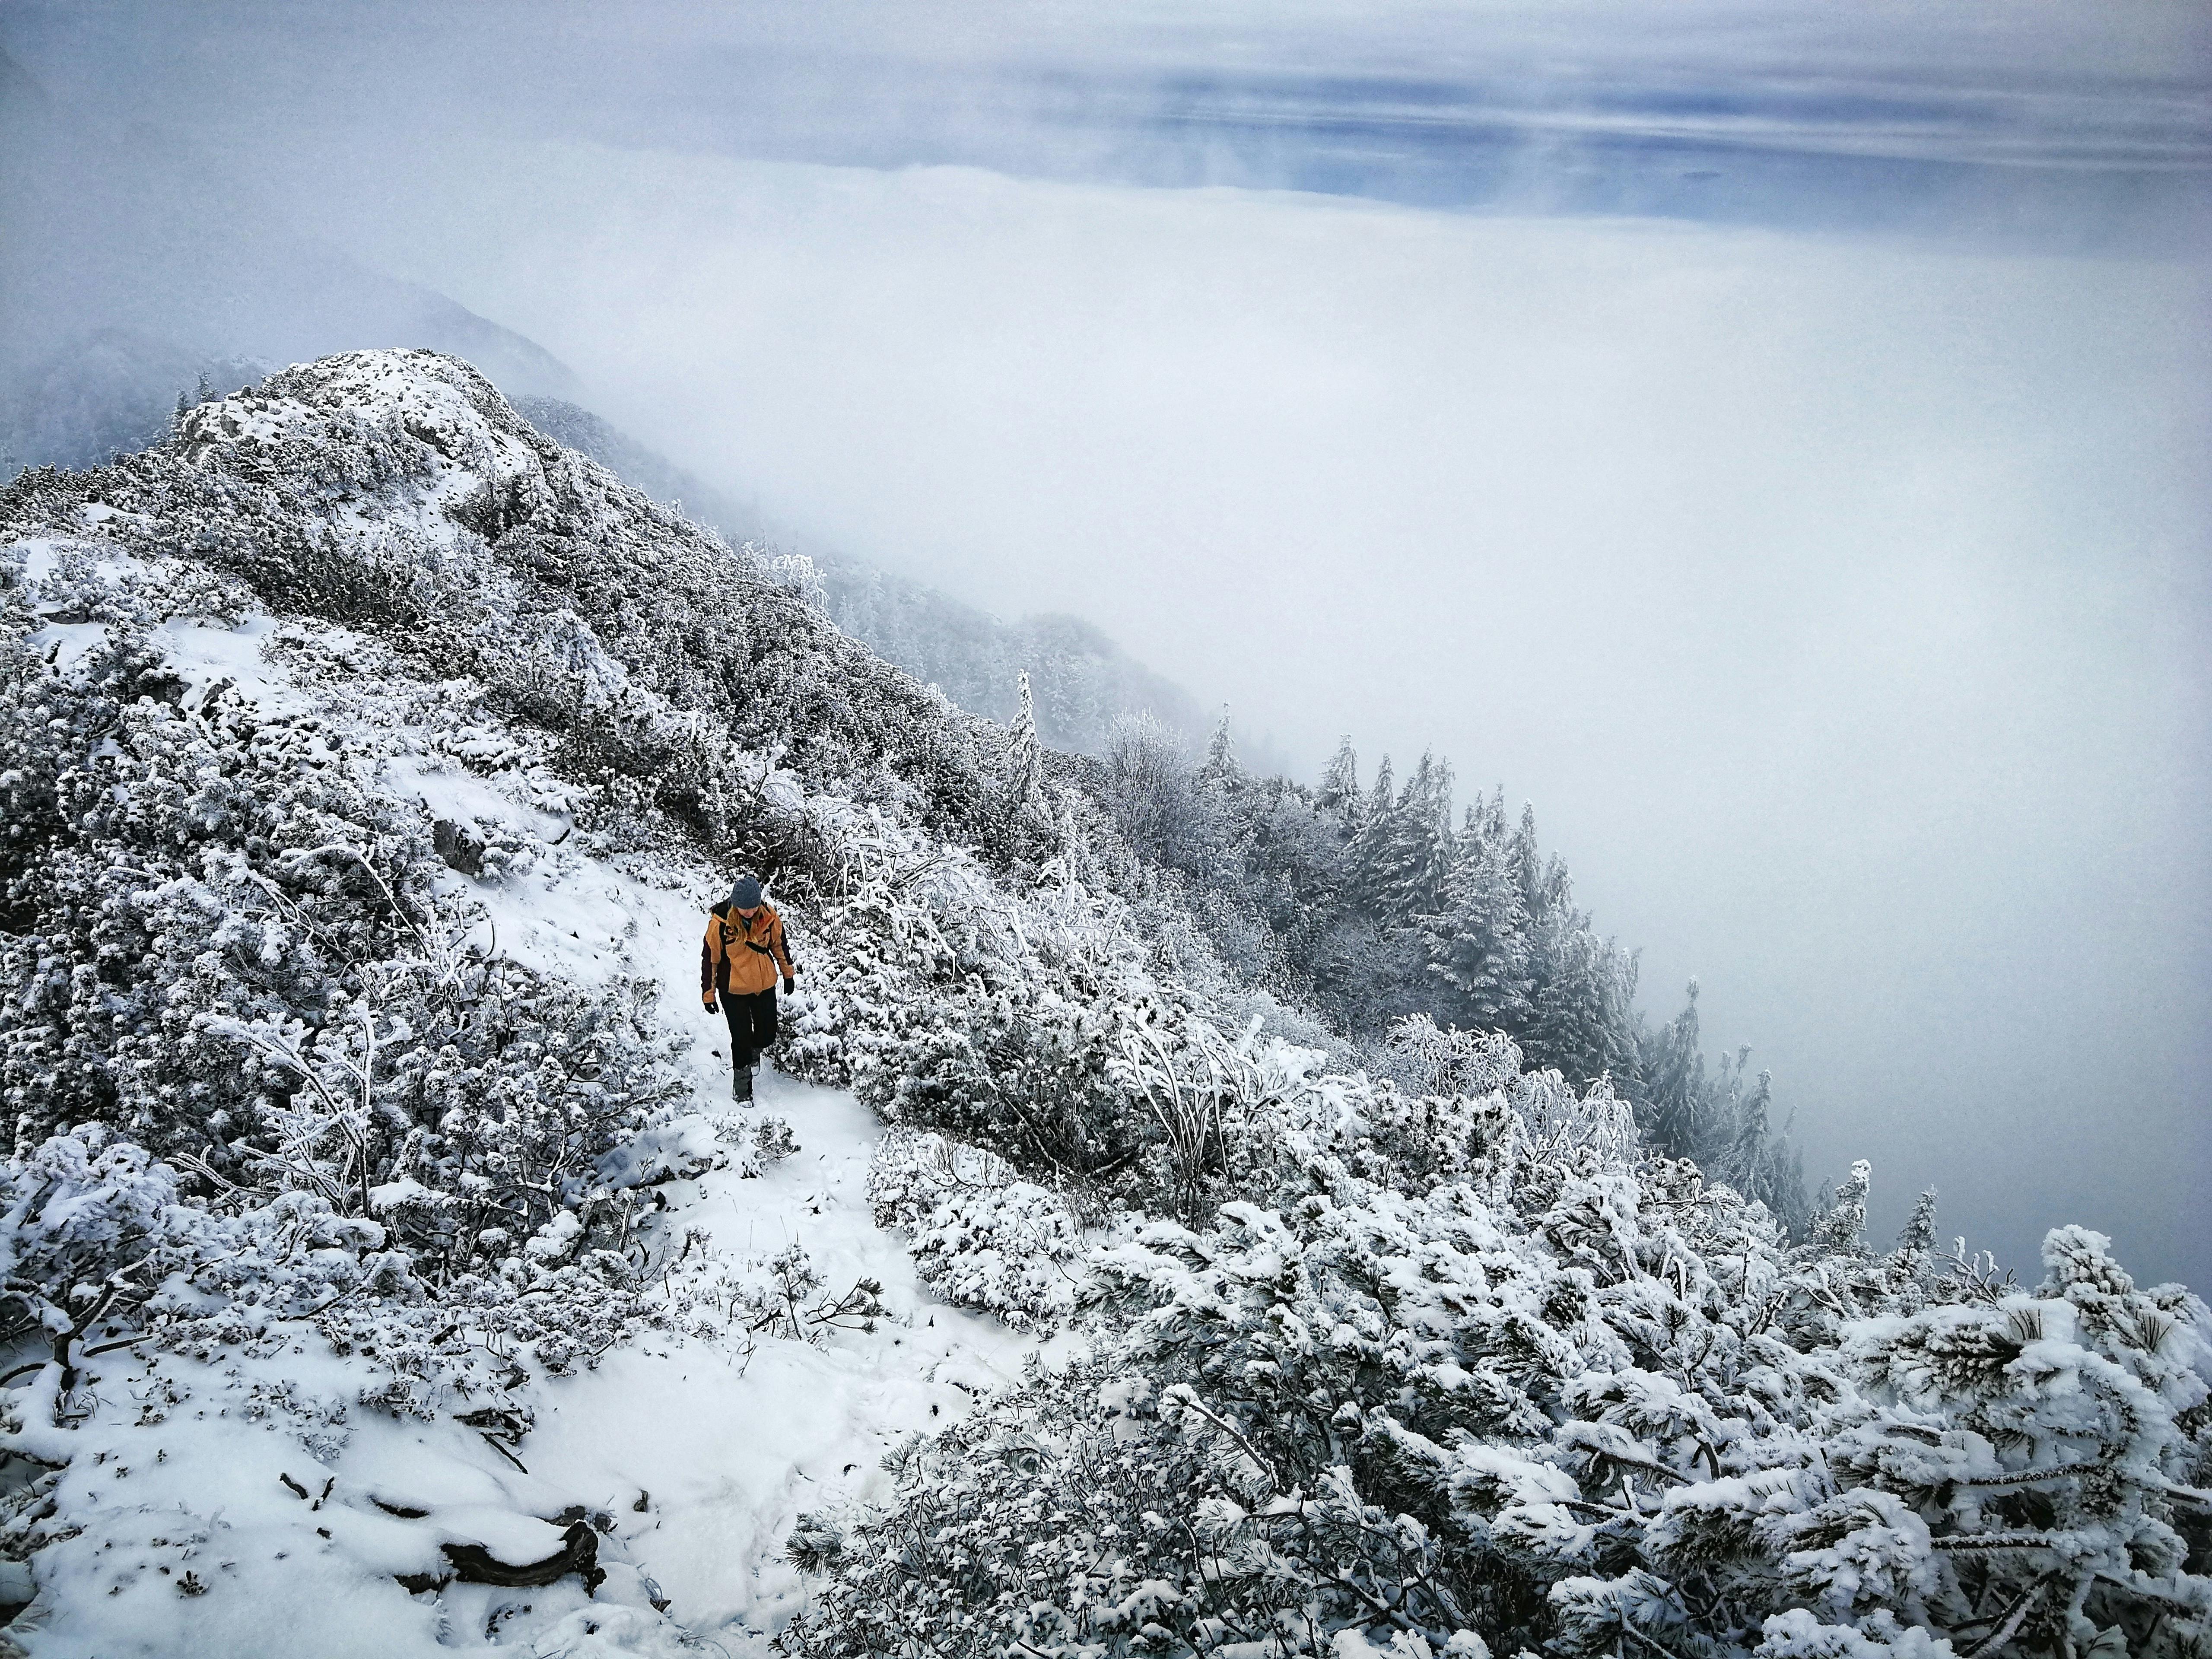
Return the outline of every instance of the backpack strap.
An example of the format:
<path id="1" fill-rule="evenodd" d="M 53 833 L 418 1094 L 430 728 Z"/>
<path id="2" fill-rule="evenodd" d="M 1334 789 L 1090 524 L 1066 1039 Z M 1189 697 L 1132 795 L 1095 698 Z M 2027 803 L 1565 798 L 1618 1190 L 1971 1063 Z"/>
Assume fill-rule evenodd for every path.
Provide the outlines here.
<path id="1" fill-rule="evenodd" d="M 774 957 L 775 929 L 771 927 L 769 935 L 769 944 L 757 942 L 752 936 L 751 923 L 738 926 L 734 911 L 721 915 L 722 933 L 721 939 L 725 957 L 734 948 L 735 942 L 741 941 L 750 951 L 766 956 Z"/>

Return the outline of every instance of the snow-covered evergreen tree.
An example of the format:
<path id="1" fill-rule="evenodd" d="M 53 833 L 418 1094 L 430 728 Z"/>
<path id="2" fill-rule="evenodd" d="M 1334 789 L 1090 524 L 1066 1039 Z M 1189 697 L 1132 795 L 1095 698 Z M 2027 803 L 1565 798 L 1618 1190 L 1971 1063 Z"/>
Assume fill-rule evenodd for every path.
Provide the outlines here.
<path id="1" fill-rule="evenodd" d="M 1450 768 L 1426 753 L 1395 796 L 1389 793 L 1392 779 L 1387 757 L 1379 770 L 1365 817 L 1349 849 L 1346 894 L 1352 902 L 1389 923 L 1411 928 L 1416 918 L 1437 913 L 1443 902 L 1451 863 Z"/>
<path id="2" fill-rule="evenodd" d="M 1218 788 L 1231 788 L 1241 779 L 1243 770 L 1237 759 L 1235 741 L 1229 711 L 1224 708 L 1209 737 L 1205 757 L 1200 768 L 1200 776 Z"/>
<path id="3" fill-rule="evenodd" d="M 1025 671 L 1018 676 L 1016 714 L 1009 732 L 1003 765 L 1006 777 L 1006 801 L 1009 811 L 1025 822 L 1041 822 L 1048 816 L 1044 795 L 1044 762 L 1036 724 L 1034 705 L 1028 676 Z"/>
<path id="4" fill-rule="evenodd" d="M 1350 823 L 1363 799 L 1358 783 L 1356 752 L 1350 736 L 1344 737 L 1325 770 L 1314 801 L 1320 809 L 1346 816 L 1350 827 L 1356 830 L 1358 824 Z"/>
<path id="5" fill-rule="evenodd" d="M 1449 988 L 1449 1012 L 1452 1023 L 1474 1030 L 1512 1031 L 1526 1029 L 1530 1018 L 1529 922 L 1506 850 L 1462 834 L 1457 860 L 1446 884 L 1444 910 L 1426 924 L 1430 972 Z"/>
<path id="6" fill-rule="evenodd" d="M 1624 1087 L 1639 1087 L 1633 1018 L 1635 962 L 1610 941 L 1600 939 L 1579 915 L 1559 903 L 1542 915 L 1533 932 L 1529 957 L 1532 986 L 1528 1023 L 1521 1040 L 1534 1062 L 1555 1067 L 1580 1083 L 1607 1076 L 1620 1079 Z"/>

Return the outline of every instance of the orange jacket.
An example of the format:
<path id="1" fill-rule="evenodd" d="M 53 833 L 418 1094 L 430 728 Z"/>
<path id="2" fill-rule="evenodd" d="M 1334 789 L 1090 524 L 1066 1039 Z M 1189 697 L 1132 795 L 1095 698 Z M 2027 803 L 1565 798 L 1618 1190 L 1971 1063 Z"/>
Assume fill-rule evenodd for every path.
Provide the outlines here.
<path id="1" fill-rule="evenodd" d="M 791 979 L 796 971 L 780 914 L 764 902 L 749 920 L 724 902 L 712 908 L 707 922 L 701 960 L 702 999 L 708 1008 L 714 1007 L 718 991 L 744 996 L 773 989 L 779 976 Z"/>

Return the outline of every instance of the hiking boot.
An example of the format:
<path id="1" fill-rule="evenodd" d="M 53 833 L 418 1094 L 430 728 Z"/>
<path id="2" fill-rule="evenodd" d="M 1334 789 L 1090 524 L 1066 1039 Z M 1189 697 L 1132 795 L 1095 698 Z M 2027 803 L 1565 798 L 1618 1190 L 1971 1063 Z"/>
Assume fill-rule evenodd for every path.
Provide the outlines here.
<path id="1" fill-rule="evenodd" d="M 753 1098 L 753 1079 L 751 1067 L 740 1066 L 734 1071 L 732 1099 L 738 1103 L 750 1103 Z"/>

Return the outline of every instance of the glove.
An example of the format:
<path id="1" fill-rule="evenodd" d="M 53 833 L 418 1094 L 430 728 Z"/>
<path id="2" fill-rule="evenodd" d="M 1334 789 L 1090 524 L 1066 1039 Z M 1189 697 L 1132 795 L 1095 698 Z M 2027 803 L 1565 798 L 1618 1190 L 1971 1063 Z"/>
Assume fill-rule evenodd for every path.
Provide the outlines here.
<path id="1" fill-rule="evenodd" d="M 716 1003 L 712 1000 L 705 1001 L 704 1006 L 705 1012 L 712 1015 L 719 1012 Z"/>
<path id="2" fill-rule="evenodd" d="M 782 989 L 785 995 L 788 996 L 795 994 L 795 977 L 787 976 L 782 980 Z"/>

